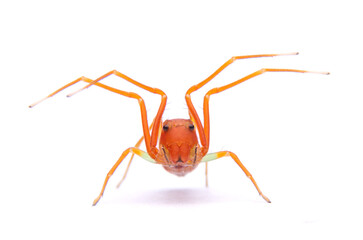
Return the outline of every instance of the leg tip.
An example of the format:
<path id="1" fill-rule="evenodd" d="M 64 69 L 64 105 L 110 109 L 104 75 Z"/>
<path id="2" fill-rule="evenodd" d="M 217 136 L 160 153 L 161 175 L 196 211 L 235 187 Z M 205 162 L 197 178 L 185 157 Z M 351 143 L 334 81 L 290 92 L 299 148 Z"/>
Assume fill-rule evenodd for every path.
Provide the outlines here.
<path id="1" fill-rule="evenodd" d="M 271 203 L 270 199 L 264 195 L 262 193 L 261 196 L 267 203 Z"/>
<path id="2" fill-rule="evenodd" d="M 29 108 L 32 108 L 42 102 L 48 98 L 52 96 L 53 95 L 50 95 L 38 101 L 33 103 L 34 104 L 29 105 Z"/>
<path id="3" fill-rule="evenodd" d="M 92 206 L 96 206 L 96 205 L 100 199 L 100 197 L 98 197 L 93 201 Z"/>

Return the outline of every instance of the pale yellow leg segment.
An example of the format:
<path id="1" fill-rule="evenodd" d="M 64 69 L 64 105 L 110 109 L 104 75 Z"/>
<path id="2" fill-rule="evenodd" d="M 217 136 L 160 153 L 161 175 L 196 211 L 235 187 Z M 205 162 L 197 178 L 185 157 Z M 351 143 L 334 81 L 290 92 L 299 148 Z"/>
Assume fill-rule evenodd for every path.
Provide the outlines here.
<path id="1" fill-rule="evenodd" d="M 222 151 L 220 152 L 207 154 L 207 155 L 203 157 L 202 162 L 206 162 L 218 159 L 223 157 L 230 156 L 239 166 L 250 180 L 251 180 L 255 187 L 258 192 L 263 199 L 269 203 L 271 203 L 271 202 L 261 191 L 256 182 L 249 171 L 244 166 L 239 159 L 234 153 L 227 151 Z"/>
<path id="2" fill-rule="evenodd" d="M 29 108 L 31 108 L 45 100 L 53 96 L 63 90 L 83 80 L 83 77 L 81 77 L 69 83 L 55 91 L 44 98 L 38 101 L 33 103 L 34 104 L 29 105 Z"/>
<path id="3" fill-rule="evenodd" d="M 113 174 L 114 172 L 121 163 L 130 152 L 135 154 L 150 162 L 155 163 L 155 160 L 150 157 L 147 153 L 137 148 L 132 147 L 127 149 L 126 149 L 122 154 L 118 160 L 110 170 L 106 176 L 103 186 L 100 193 L 97 198 L 93 201 L 93 206 L 95 206 L 103 195 L 104 191 L 109 179 Z"/>

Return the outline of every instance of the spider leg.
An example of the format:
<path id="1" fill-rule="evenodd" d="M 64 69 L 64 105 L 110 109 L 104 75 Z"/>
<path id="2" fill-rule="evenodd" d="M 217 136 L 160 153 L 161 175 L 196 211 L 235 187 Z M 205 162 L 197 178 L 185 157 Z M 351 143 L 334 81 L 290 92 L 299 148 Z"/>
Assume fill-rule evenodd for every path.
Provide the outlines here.
<path id="1" fill-rule="evenodd" d="M 147 150 L 151 157 L 155 158 L 158 152 L 156 145 L 157 143 L 159 130 L 161 125 L 161 121 L 162 115 L 165 109 L 167 98 L 165 93 L 159 89 L 150 87 L 145 85 L 138 82 L 115 70 L 113 70 L 103 75 L 95 80 L 90 79 L 85 77 L 81 77 L 71 82 L 60 88 L 46 97 L 30 105 L 29 107 L 33 107 L 46 99 L 51 97 L 63 90 L 81 81 L 84 81 L 88 83 L 88 85 L 73 93 L 66 96 L 72 96 L 76 93 L 91 86 L 92 85 L 96 85 L 103 88 L 115 93 L 128 97 L 137 99 L 139 103 L 141 111 L 142 119 L 143 132 Z M 140 96 L 135 93 L 131 92 L 127 92 L 113 88 L 103 84 L 99 83 L 99 81 L 112 74 L 118 76 L 135 85 L 143 89 L 161 96 L 161 102 L 157 113 L 155 117 L 155 123 L 151 135 L 148 129 L 147 115 L 145 106 L 144 101 Z"/>
<path id="2" fill-rule="evenodd" d="M 138 100 L 140 108 L 143 130 L 143 138 L 145 139 L 145 143 L 147 151 L 152 158 L 155 159 L 155 155 L 157 154 L 157 149 L 155 148 L 156 152 L 152 151 L 151 145 L 150 142 L 150 134 L 148 126 L 146 109 L 144 101 L 138 94 L 131 92 L 127 92 L 107 86 L 98 82 L 95 82 L 94 85 L 98 86 L 115 93 L 128 97 L 133 98 Z M 92 82 L 92 80 L 90 79 L 84 78 L 81 80 L 88 82 Z M 156 119 L 157 115 L 155 118 Z"/>
<path id="3" fill-rule="evenodd" d="M 316 72 L 303 70 L 291 69 L 276 69 L 264 68 L 257 71 L 238 80 L 224 86 L 212 89 L 207 92 L 204 98 L 203 108 L 204 114 L 204 127 L 207 143 L 209 145 L 210 131 L 210 127 L 209 106 L 209 100 L 211 95 L 222 92 L 239 84 L 247 80 L 267 72 L 286 72 L 307 73 L 330 74 L 327 72 Z M 205 155 L 201 161 L 206 162 L 217 159 L 222 157 L 229 156 L 233 158 L 233 159 L 250 179 L 254 185 L 261 196 L 268 202 L 271 201 L 264 195 L 262 193 L 254 179 L 247 169 L 243 165 L 236 155 L 234 153 L 227 151 L 223 151 L 221 152 L 213 153 Z"/>
<path id="4" fill-rule="evenodd" d="M 196 124 L 200 138 L 201 143 L 202 147 L 202 153 L 205 154 L 208 152 L 209 142 L 205 133 L 205 130 L 197 113 L 191 100 L 191 93 L 199 89 L 209 82 L 223 70 L 228 66 L 234 62 L 236 60 L 252 58 L 267 57 L 283 56 L 288 55 L 296 55 L 299 53 L 295 52 L 294 53 L 278 54 L 263 54 L 253 55 L 239 56 L 235 56 L 231 58 L 227 61 L 219 68 L 207 78 L 199 83 L 189 88 L 185 96 L 186 101 L 190 114 L 194 120 Z"/>
<path id="5" fill-rule="evenodd" d="M 202 162 L 206 162 L 218 159 L 223 157 L 230 156 L 238 165 L 243 171 L 246 175 L 252 182 L 259 194 L 266 202 L 271 203 L 271 202 L 261 191 L 256 182 L 249 171 L 247 169 L 242 163 L 237 156 L 237 155 L 229 151 L 222 151 L 220 152 L 207 154 L 202 160 Z"/>
<path id="6" fill-rule="evenodd" d="M 205 162 L 205 186 L 208 187 L 208 164 L 209 163 Z M 192 121 L 195 126 L 196 124 L 196 123 L 193 117 L 189 111 L 189 116 Z"/>
<path id="7" fill-rule="evenodd" d="M 129 170 L 129 168 L 133 159 L 135 155 L 133 152 L 130 158 L 129 162 L 127 166 L 123 176 L 119 183 L 118 183 L 116 187 L 119 188 L 122 183 L 125 179 Z M 134 146 L 135 148 L 139 148 L 141 144 L 144 139 L 143 135 Z M 155 119 L 154 117 L 154 119 L 149 127 L 149 132 L 152 129 Z"/>
<path id="8" fill-rule="evenodd" d="M 205 162 L 205 182 L 207 188 L 208 186 L 208 164 L 209 163 Z"/>
<path id="9" fill-rule="evenodd" d="M 152 130 L 150 144 L 150 148 L 152 152 L 147 151 L 151 154 L 152 158 L 156 156 L 158 151 L 156 147 L 161 120 L 164 111 L 166 106 L 167 98 L 166 94 L 161 90 L 157 88 L 153 88 L 136 81 L 129 77 L 124 74 L 123 74 L 116 70 L 113 70 L 109 72 L 94 80 L 87 85 L 80 89 L 68 95 L 69 97 L 93 85 L 94 85 L 103 79 L 113 74 L 145 90 L 155 94 L 159 94 L 161 97 L 161 103 L 157 113 L 155 117 L 155 122 L 154 127 Z M 144 131 L 146 130 L 148 125 L 143 125 Z M 145 140 L 146 142 L 146 137 L 144 133 Z"/>
<path id="10" fill-rule="evenodd" d="M 133 147 L 126 149 L 122 154 L 118 160 L 110 170 L 106 176 L 105 180 L 100 193 L 97 198 L 93 201 L 93 206 L 95 206 L 103 195 L 104 191 L 109 179 L 113 174 L 114 172 L 121 163 L 130 152 L 139 156 L 148 161 L 155 163 L 155 162 L 149 155 L 149 154 L 137 148 Z"/>
<path id="11" fill-rule="evenodd" d="M 116 186 L 118 189 L 122 183 L 125 179 L 129 170 L 131 163 L 135 155 L 133 152 L 132 154 L 129 161 L 125 171 L 122 178 Z M 136 148 L 140 148 L 139 147 L 144 139 L 143 135 L 135 145 L 134 147 Z"/>
<path id="12" fill-rule="evenodd" d="M 84 77 L 81 77 L 65 85 L 57 90 L 53 92 L 47 96 L 38 101 L 34 102 L 33 104 L 29 105 L 29 108 L 31 108 L 35 106 L 45 100 L 55 95 L 65 89 L 83 80 Z"/>
<path id="13" fill-rule="evenodd" d="M 203 108 L 204 116 L 204 129 L 207 143 L 207 147 L 208 149 L 210 138 L 210 126 L 209 105 L 209 100 L 211 95 L 214 94 L 219 93 L 235 86 L 247 80 L 267 72 L 286 72 L 307 73 L 313 73 L 324 74 L 328 75 L 330 73 L 326 72 L 319 72 L 302 70 L 292 69 L 277 69 L 263 68 L 259 70 L 238 80 L 224 86 L 212 89 L 207 92 L 204 98 Z"/>

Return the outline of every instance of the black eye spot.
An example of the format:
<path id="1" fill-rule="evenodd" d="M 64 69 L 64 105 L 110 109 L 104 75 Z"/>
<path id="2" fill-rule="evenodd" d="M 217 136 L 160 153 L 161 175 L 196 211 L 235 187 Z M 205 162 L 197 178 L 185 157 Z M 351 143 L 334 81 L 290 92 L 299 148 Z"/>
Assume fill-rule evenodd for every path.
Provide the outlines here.
<path id="1" fill-rule="evenodd" d="M 189 127 L 190 130 L 194 130 L 194 125 L 192 124 L 190 124 Z"/>
<path id="2" fill-rule="evenodd" d="M 164 131 L 166 131 L 170 128 L 169 127 L 168 125 L 164 125 L 163 128 Z"/>

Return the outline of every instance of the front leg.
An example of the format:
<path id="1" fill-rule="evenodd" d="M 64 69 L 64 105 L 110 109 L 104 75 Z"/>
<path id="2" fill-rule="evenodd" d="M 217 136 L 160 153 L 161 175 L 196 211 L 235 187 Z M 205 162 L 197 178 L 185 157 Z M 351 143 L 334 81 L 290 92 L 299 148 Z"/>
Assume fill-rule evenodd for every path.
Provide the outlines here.
<path id="1" fill-rule="evenodd" d="M 201 88 L 209 82 L 228 66 L 237 60 L 253 58 L 268 57 L 282 56 L 291 55 L 296 55 L 299 53 L 295 52 L 294 53 L 278 54 L 260 54 L 254 55 L 236 56 L 232 57 L 207 78 L 199 83 L 189 88 L 185 95 L 186 102 L 188 107 L 191 118 L 196 125 L 198 130 L 202 147 L 202 152 L 204 156 L 208 152 L 209 144 L 209 133 L 206 129 L 206 126 L 203 127 L 202 123 L 197 113 L 191 100 L 191 94 Z M 206 113 L 203 114 L 206 115 Z"/>
<path id="2" fill-rule="evenodd" d="M 204 125 L 204 129 L 206 141 L 206 146 L 207 150 L 209 148 L 210 136 L 210 123 L 209 104 L 210 96 L 214 94 L 220 93 L 237 85 L 243 82 L 258 76 L 264 73 L 271 72 L 284 72 L 305 73 L 312 73 L 329 75 L 331 73 L 327 72 L 320 72 L 303 70 L 293 69 L 283 69 L 267 68 L 263 68 L 246 76 L 240 79 L 226 85 L 212 89 L 207 92 L 204 97 L 203 107 Z"/>
<path id="3" fill-rule="evenodd" d="M 161 118 L 164 111 L 166 105 L 167 97 L 161 90 L 154 88 L 146 87 L 148 88 L 144 90 L 153 91 L 155 93 L 160 94 L 162 98 L 160 106 L 156 116 L 155 115 L 154 121 L 155 123 L 150 135 L 147 118 L 147 113 L 144 101 L 142 97 L 137 94 L 133 92 L 128 92 L 111 87 L 103 84 L 98 81 L 104 78 L 115 71 L 112 71 L 95 80 L 90 79 L 85 77 L 81 77 L 67 84 L 49 95 L 41 100 L 34 103 L 29 106 L 31 108 L 48 98 L 52 97 L 61 91 L 81 81 L 89 83 L 87 86 L 91 85 L 95 85 L 102 88 L 107 90 L 121 95 L 127 97 L 137 99 L 140 107 L 142 124 L 144 138 L 147 151 L 153 159 L 159 153 L 156 147 L 157 141 L 158 133 L 160 126 Z M 75 93 L 67 95 L 70 96 L 75 95 L 73 94 Z M 141 86 L 145 86 L 146 85 L 138 84 Z M 137 83 L 134 79 L 133 81 Z"/>

